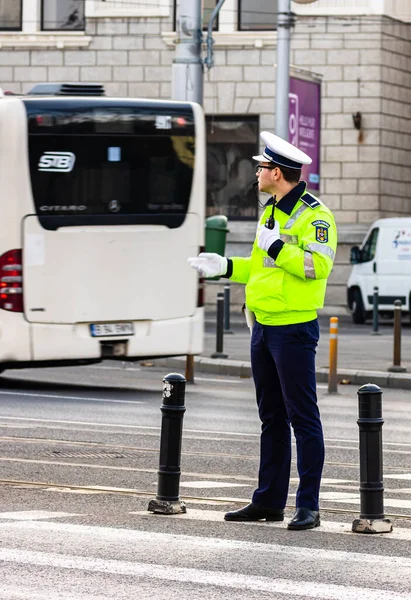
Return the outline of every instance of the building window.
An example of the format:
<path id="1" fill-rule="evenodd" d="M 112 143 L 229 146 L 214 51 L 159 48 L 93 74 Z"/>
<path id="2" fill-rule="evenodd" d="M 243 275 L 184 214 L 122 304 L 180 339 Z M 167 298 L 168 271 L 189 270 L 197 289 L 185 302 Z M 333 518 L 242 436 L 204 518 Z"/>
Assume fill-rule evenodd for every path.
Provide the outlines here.
<path id="1" fill-rule="evenodd" d="M 202 27 L 203 31 L 207 30 L 210 18 L 213 10 L 217 4 L 218 0 L 203 0 L 202 5 L 203 10 L 202 15 Z M 176 30 L 176 22 L 177 14 L 178 0 L 174 0 L 174 11 L 173 26 L 175 32 Z M 214 22 L 213 27 L 213 31 L 218 31 L 218 15 Z"/>
<path id="2" fill-rule="evenodd" d="M 209 21 L 212 13 L 216 5 L 218 0 L 203 0 L 203 19 L 202 17 L 203 30 L 208 29 Z M 213 27 L 213 31 L 218 30 L 218 15 L 214 22 Z"/>
<path id="3" fill-rule="evenodd" d="M 85 0 L 42 0 L 41 28 L 45 31 L 78 30 L 85 30 Z"/>
<path id="4" fill-rule="evenodd" d="M 260 0 L 257 2 L 254 0 L 239 0 L 238 23 L 238 30 L 277 30 L 277 22 L 278 4 L 277 0 Z"/>
<path id="5" fill-rule="evenodd" d="M 256 219 L 258 215 L 258 205 L 252 184 L 256 181 L 255 164 L 251 157 L 258 153 L 259 125 L 258 117 L 242 116 L 229 117 L 223 116 L 207 116 L 207 216 L 218 214 L 223 214 L 233 220 Z"/>
<path id="6" fill-rule="evenodd" d="M 0 30 L 16 30 L 18 31 L 22 29 L 22 0 L 0 0 Z"/>

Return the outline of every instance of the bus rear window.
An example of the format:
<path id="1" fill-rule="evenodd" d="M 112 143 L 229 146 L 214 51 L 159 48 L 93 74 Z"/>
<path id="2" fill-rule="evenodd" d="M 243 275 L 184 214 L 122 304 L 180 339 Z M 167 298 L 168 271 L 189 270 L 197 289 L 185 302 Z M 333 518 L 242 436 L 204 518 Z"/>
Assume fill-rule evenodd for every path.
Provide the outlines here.
<path id="1" fill-rule="evenodd" d="M 172 124 L 167 115 L 148 118 L 129 114 L 127 120 L 121 114 L 116 122 L 115 110 L 111 111 L 108 119 L 96 118 L 90 111 L 86 114 L 67 115 L 44 110 L 29 116 L 29 159 L 32 189 L 36 212 L 44 228 L 53 229 L 65 226 L 103 224 L 132 224 L 136 223 L 159 224 L 176 227 L 183 222 L 188 209 L 192 184 L 195 155 L 194 125 L 182 117 L 180 123 Z"/>

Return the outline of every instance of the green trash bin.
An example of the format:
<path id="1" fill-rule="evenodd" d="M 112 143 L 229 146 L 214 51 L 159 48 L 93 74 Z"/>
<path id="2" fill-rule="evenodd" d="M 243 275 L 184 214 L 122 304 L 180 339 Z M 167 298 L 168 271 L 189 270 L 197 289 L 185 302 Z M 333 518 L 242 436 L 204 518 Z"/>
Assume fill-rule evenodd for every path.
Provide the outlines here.
<path id="1" fill-rule="evenodd" d="M 224 256 L 225 252 L 226 236 L 229 231 L 227 227 L 227 217 L 223 215 L 214 215 L 205 219 L 205 251 L 220 254 L 218 255 Z"/>
<path id="2" fill-rule="evenodd" d="M 205 219 L 205 251 L 220 254 L 218 255 L 224 256 L 225 254 L 226 236 L 229 231 L 227 227 L 227 217 L 223 215 L 214 215 Z M 214 277 L 206 279 L 219 280 L 219 277 Z"/>

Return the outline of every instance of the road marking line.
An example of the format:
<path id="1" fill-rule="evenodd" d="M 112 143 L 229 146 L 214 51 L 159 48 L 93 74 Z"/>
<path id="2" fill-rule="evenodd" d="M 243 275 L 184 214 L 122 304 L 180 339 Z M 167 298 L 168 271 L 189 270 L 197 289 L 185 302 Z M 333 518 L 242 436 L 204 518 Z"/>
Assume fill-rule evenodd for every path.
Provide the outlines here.
<path id="1" fill-rule="evenodd" d="M 87 425 L 100 427 L 123 428 L 133 429 L 152 430 L 160 431 L 161 428 L 158 426 L 141 426 L 125 424 L 118 424 L 91 422 L 78 421 L 66 420 L 46 419 L 23 417 L 13 417 L 0 415 L 0 419 L 21 421 L 41 423 L 54 423 L 76 425 Z"/>
<path id="2" fill-rule="evenodd" d="M 33 521 L 45 519 L 52 519 L 69 517 L 84 516 L 84 514 L 79 514 L 62 512 L 42 511 L 21 511 L 19 512 L 6 512 L 0 513 L 0 519 L 14 520 L 25 521 Z"/>
<path id="3" fill-rule="evenodd" d="M 357 439 L 353 440 L 336 438 L 325 438 L 325 442 L 337 442 L 352 443 L 356 443 L 358 448 L 359 440 Z M 411 443 L 401 442 L 383 442 L 383 445 L 399 446 L 404 447 L 411 447 Z"/>
<path id="4" fill-rule="evenodd" d="M 243 378 L 239 379 L 232 378 L 234 379 L 232 380 L 214 378 L 210 378 L 194 376 L 194 380 L 197 381 L 217 382 L 220 383 L 227 383 L 242 384 L 244 380 Z"/>
<path id="5" fill-rule="evenodd" d="M 0 391 L 0 395 L 8 395 L 23 396 L 39 398 L 63 399 L 74 400 L 84 400 L 94 402 L 114 403 L 135 404 L 142 404 L 146 402 L 142 401 L 133 401 L 113 399 L 108 399 L 88 397 L 72 396 L 61 395 L 51 394 L 41 394 L 25 392 Z"/>
<path id="6" fill-rule="evenodd" d="M 189 508 L 185 514 L 175 515 L 175 519 L 220 522 L 224 522 L 224 513 L 220 510 L 205 510 Z M 312 533 L 319 534 L 323 533 L 351 535 L 352 536 L 358 536 L 358 534 L 354 534 L 351 529 L 352 525 L 351 521 L 344 523 L 333 521 L 325 521 L 321 518 L 321 526 L 311 531 Z M 379 537 L 383 537 L 388 540 L 403 541 L 411 541 L 411 528 L 401 528 L 394 526 L 393 530 L 387 537 L 387 534 L 373 534 L 373 536 Z M 231 527 L 232 523 L 236 526 L 263 526 L 269 528 L 275 528 L 284 529 L 287 525 L 287 515 L 284 522 L 269 522 L 265 521 L 249 522 L 230 522 L 227 526 Z M 129 514 L 145 517 L 149 516 L 157 518 L 161 518 L 164 515 L 158 515 L 144 511 L 133 511 Z"/>
<path id="7" fill-rule="evenodd" d="M 101 423 L 67 420 L 45 419 L 25 417 L 13 417 L 4 415 L 0 415 L 0 419 L 21 421 L 47 423 L 51 423 L 85 425 L 104 427 L 125 428 L 139 430 L 150 430 L 161 431 L 161 426 L 148 426 L 124 424 L 112 423 Z M 246 433 L 206 430 L 186 429 L 183 431 L 190 433 L 212 434 L 217 435 L 229 435 L 243 438 L 246 437 L 260 438 L 260 433 Z"/>
<path id="8" fill-rule="evenodd" d="M 122 428 L 146 431 L 154 431 L 159 432 L 162 428 L 158 426 L 147 426 L 112 423 L 99 423 L 84 421 L 58 420 L 54 419 L 46 419 L 0 415 L 0 419 L 11 421 L 20 421 L 38 423 L 48 423 L 68 425 L 75 425 L 101 427 L 101 431 L 106 430 L 103 428 Z M 184 429 L 184 433 L 193 434 L 205 434 L 227 436 L 246 438 L 260 438 L 260 433 L 254 433 L 211 430 Z M 356 443 L 358 446 L 358 440 L 348 440 L 347 438 L 346 443 Z M 326 438 L 325 442 L 339 441 L 332 438 Z M 220 441 L 220 438 L 203 438 L 206 439 Z M 120 401 L 122 402 L 132 404 L 134 401 Z M 221 441 L 233 441 L 223 437 Z M 383 444 L 386 445 L 393 445 L 392 441 Z M 253 442 L 255 440 L 251 439 L 243 441 Z M 407 477 L 411 480 L 411 474 Z M 352 448 L 347 446 L 347 450 Z M 189 439 L 198 439 L 194 437 Z"/>
<path id="9" fill-rule="evenodd" d="M 209 481 L 194 481 L 190 482 L 181 482 L 180 485 L 181 487 L 192 488 L 204 489 L 215 488 L 221 488 L 244 487 L 251 487 L 251 484 L 242 484 L 225 482 Z"/>
<path id="10" fill-rule="evenodd" d="M 410 594 L 369 587 L 369 580 L 364 580 L 365 587 L 361 587 L 282 578 L 274 579 L 269 577 L 188 567 L 184 568 L 173 565 L 159 565 L 127 560 L 95 558 L 58 553 L 21 550 L 2 547 L 0 551 L 0 560 L 8 563 L 64 569 L 148 578 L 159 581 L 167 581 L 225 588 L 263 591 L 276 594 L 331 600 L 408 600 Z M 0 524 L 0 530 L 14 535 L 19 530 L 37 532 L 37 537 L 47 532 L 71 544 L 70 539 L 84 541 L 87 537 L 103 547 L 109 544 L 119 544 L 123 547 L 138 547 L 144 553 L 143 543 L 148 546 L 163 547 L 172 555 L 174 548 L 184 547 L 189 554 L 195 551 L 205 556 L 209 554 L 226 556 L 227 550 L 248 554 L 261 553 L 263 560 L 274 560 L 278 557 L 295 561 L 298 565 L 322 562 L 329 564 L 334 562 L 374 567 L 379 566 L 394 571 L 399 578 L 411 570 L 411 560 L 398 556 L 387 556 L 350 552 L 293 547 L 276 544 L 265 544 L 223 539 L 204 538 L 192 536 L 132 531 L 67 524 L 29 521 L 23 524 L 19 522 Z"/>
<path id="11" fill-rule="evenodd" d="M 347 499 L 352 498 L 356 500 L 357 501 L 359 501 L 359 494 L 358 489 L 356 493 L 338 492 L 320 492 L 320 496 L 321 500 L 332 500 Z"/>
<path id="12" fill-rule="evenodd" d="M 103 366 L 99 365 L 97 368 L 96 365 L 84 365 L 84 367 L 91 369 L 96 369 L 96 367 L 99 371 L 100 369 L 105 370 L 126 371 L 142 371 L 142 369 L 138 367 L 125 367 L 121 366 L 117 367 Z"/>
<path id="13" fill-rule="evenodd" d="M 269 555 L 287 557 L 298 560 L 312 561 L 318 564 L 323 560 L 328 561 L 338 561 L 377 565 L 389 565 L 407 568 L 411 574 L 411 558 L 394 555 L 368 553 L 316 548 L 314 553 L 312 547 L 285 545 L 274 543 L 253 542 L 244 540 L 159 532 L 134 530 L 101 526 L 66 523 L 50 521 L 0 522 L 3 544 L 7 543 L 8 533 L 14 540 L 18 531 L 34 540 L 39 538 L 28 532 L 37 532 L 42 535 L 42 548 L 48 540 L 52 545 L 57 535 L 69 545 L 76 540 L 80 543 L 84 543 L 92 552 L 95 543 L 99 551 L 102 543 L 117 544 L 126 549 L 135 547 L 144 553 L 144 545 L 158 547 L 162 544 L 169 549 L 169 555 L 172 556 L 174 546 L 180 548 L 184 547 L 189 555 L 192 548 L 207 553 L 211 550 L 217 552 L 235 551 L 248 552 L 260 552 Z M 284 523 L 269 522 L 267 526 L 285 527 Z M 392 534 L 372 534 L 388 540 Z M 164 515 L 154 515 L 148 511 L 145 515 L 164 519 Z M 178 515 L 172 517 L 184 520 L 189 513 Z M 402 532 L 410 536 L 411 529 L 400 528 Z M 321 532 L 321 528 L 310 531 L 310 535 Z M 347 528 L 347 524 L 338 523 L 338 527 Z M 230 522 L 225 525 L 230 528 L 235 522 Z M 216 513 L 222 515 L 221 511 L 206 511 Z M 240 522 L 235 525 L 245 525 Z"/>
<path id="14" fill-rule="evenodd" d="M 354 499 L 353 494 L 347 493 L 345 499 L 342 493 L 339 495 L 342 497 L 324 498 L 324 493 L 321 496 L 322 501 L 329 502 L 343 503 L 352 504 L 360 504 L 360 498 L 359 494 Z M 400 499 L 396 499 L 388 498 L 384 496 L 384 506 L 389 507 L 411 509 L 411 500 Z M 332 492 L 328 493 L 335 496 L 338 496 Z M 328 494 L 327 491 L 325 494 Z"/>
<path id="15" fill-rule="evenodd" d="M 301 596 L 308 598 L 335 600 L 394 600 L 408 600 L 410 595 L 376 589 L 330 584 L 314 583 L 310 581 L 295 581 L 284 579 L 273 580 L 267 577 L 250 576 L 237 573 L 230 574 L 220 571 L 209 571 L 193 568 L 169 567 L 162 564 L 160 570 L 157 565 L 115 560 L 108 560 L 71 556 L 63 556 L 51 553 L 46 553 L 8 549 L 0 549 L 0 561 L 20 564 L 42 566 L 50 568 L 66 569 L 98 573 L 121 575 L 132 577 L 174 582 L 226 588 L 267 592 L 274 594 Z"/>
<path id="16" fill-rule="evenodd" d="M 157 473 L 158 469 L 127 467 L 104 465 L 99 465 L 84 463 L 79 463 L 56 461 L 50 461 L 31 459 L 4 457 L 0 457 L 0 462 L 17 462 L 62 466 L 82 467 L 87 468 L 130 471 L 134 472 L 151 473 Z M 184 477 L 201 477 L 207 480 L 208 478 L 239 481 L 256 483 L 256 478 L 238 475 L 230 475 L 206 473 L 200 473 L 184 472 Z M 349 482 L 349 480 L 329 480 L 325 479 L 322 483 L 325 485 L 332 485 L 337 481 Z M 299 484 L 299 478 L 297 477 L 290 477 L 290 484 Z M 241 487 L 248 487 L 248 483 L 244 483 Z M 241 501 L 241 499 L 236 500 Z"/>

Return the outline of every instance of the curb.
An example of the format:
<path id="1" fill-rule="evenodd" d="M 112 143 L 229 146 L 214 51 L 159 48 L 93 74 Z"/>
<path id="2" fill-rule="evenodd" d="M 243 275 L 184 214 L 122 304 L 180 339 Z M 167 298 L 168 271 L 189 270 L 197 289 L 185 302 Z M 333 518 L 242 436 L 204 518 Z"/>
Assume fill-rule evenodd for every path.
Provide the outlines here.
<path id="1" fill-rule="evenodd" d="M 400 389 L 411 389 L 411 374 L 385 372 L 383 371 L 372 371 L 348 369 L 338 371 L 338 381 L 345 380 L 345 384 L 363 385 L 369 383 L 373 383 L 383 388 Z M 252 375 L 250 362 L 245 361 L 222 359 L 213 359 L 200 356 L 194 356 L 194 372 L 232 376 L 243 378 L 250 378 Z M 174 357 L 156 360 L 156 365 L 185 371 L 186 357 L 182 357 Z M 328 381 L 328 368 L 317 368 L 316 373 L 317 381 L 323 383 Z"/>

